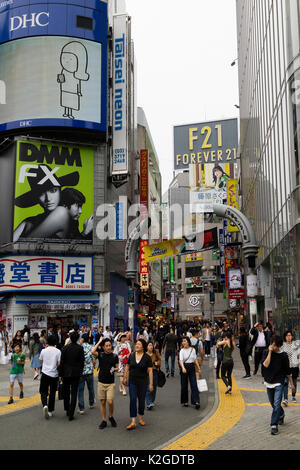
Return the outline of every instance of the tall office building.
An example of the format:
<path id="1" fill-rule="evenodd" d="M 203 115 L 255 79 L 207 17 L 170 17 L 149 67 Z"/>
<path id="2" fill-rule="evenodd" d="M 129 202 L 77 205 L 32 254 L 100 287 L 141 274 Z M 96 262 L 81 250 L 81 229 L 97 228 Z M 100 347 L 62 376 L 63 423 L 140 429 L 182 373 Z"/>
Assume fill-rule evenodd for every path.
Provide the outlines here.
<path id="1" fill-rule="evenodd" d="M 257 318 L 265 321 L 272 320 L 276 328 L 282 331 L 288 327 L 299 333 L 300 291 L 300 205 L 299 160 L 300 129 L 298 124 L 300 115 L 300 20 L 300 3 L 296 0 L 275 0 L 266 2 L 257 0 L 236 0 L 237 12 L 238 50 L 240 109 L 240 135 L 242 210 L 254 225 L 258 243 L 260 247 L 258 259 L 258 307 Z"/>

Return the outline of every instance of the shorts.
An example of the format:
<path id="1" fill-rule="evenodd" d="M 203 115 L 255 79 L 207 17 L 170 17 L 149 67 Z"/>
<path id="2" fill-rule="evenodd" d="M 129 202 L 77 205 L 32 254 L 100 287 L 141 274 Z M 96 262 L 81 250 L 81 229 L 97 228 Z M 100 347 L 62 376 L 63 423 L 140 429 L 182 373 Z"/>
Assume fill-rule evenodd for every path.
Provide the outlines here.
<path id="1" fill-rule="evenodd" d="M 98 396 L 99 400 L 113 400 L 114 398 L 115 383 L 110 384 L 106 384 L 99 382 L 98 383 Z"/>
<path id="2" fill-rule="evenodd" d="M 10 383 L 14 383 L 15 379 L 19 380 L 18 381 L 18 383 L 23 383 L 23 374 L 10 374 Z"/>

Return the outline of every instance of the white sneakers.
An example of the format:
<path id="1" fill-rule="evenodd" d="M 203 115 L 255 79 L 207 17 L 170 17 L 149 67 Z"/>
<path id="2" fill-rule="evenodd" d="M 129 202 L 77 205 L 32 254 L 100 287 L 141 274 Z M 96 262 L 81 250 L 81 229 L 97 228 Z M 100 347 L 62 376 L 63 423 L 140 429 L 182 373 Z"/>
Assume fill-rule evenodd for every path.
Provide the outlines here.
<path id="1" fill-rule="evenodd" d="M 49 417 L 48 406 L 44 406 L 43 408 L 43 412 L 45 419 L 49 419 Z"/>

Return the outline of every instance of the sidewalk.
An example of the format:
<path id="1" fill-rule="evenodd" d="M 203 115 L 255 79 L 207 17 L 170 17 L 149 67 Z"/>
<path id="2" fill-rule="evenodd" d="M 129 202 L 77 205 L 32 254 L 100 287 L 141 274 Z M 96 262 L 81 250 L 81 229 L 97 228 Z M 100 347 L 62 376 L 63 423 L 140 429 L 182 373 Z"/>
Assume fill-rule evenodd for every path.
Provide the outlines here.
<path id="1" fill-rule="evenodd" d="M 175 441 L 166 444 L 163 448 L 167 450 L 274 450 L 300 450 L 300 383 L 298 387 L 297 396 L 298 403 L 290 403 L 285 410 L 285 424 L 279 427 L 279 433 L 276 437 L 270 434 L 270 422 L 272 410 L 269 404 L 265 386 L 260 372 L 248 380 L 242 378 L 245 372 L 240 356 L 238 347 L 234 353 L 234 375 L 232 395 L 225 395 L 225 386 L 221 380 L 217 380 L 219 389 L 212 415 L 197 427 Z M 251 375 L 255 364 L 250 360 Z M 209 364 L 213 369 L 213 360 L 209 357 Z"/>

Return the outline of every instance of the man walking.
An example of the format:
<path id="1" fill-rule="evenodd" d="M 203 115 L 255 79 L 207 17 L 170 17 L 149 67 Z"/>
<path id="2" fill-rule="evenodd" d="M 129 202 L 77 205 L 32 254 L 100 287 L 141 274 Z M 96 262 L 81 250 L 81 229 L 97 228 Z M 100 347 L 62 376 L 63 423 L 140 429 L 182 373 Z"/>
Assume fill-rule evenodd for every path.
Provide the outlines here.
<path id="1" fill-rule="evenodd" d="M 42 371 L 40 385 L 40 390 L 41 400 L 43 408 L 44 417 L 47 419 L 52 416 L 55 408 L 55 397 L 57 389 L 59 375 L 58 370 L 60 364 L 61 352 L 56 346 L 55 341 L 56 339 L 54 335 L 47 336 L 47 347 L 43 349 L 40 354 L 39 359 L 42 364 Z M 49 401 L 47 400 L 49 395 Z"/>
<path id="2" fill-rule="evenodd" d="M 108 338 L 104 339 L 101 338 L 92 350 L 92 354 L 99 359 L 98 393 L 98 397 L 100 401 L 100 409 L 102 420 L 99 426 L 99 429 L 103 429 L 107 427 L 106 412 L 106 402 L 108 406 L 109 416 L 109 420 L 112 426 L 116 428 L 117 424 L 113 416 L 114 406 L 114 400 L 115 382 L 114 373 L 118 371 L 119 365 L 119 359 L 117 355 L 112 353 L 112 343 Z M 101 352 L 100 342 L 103 348 L 103 352 Z"/>
<path id="3" fill-rule="evenodd" d="M 71 422 L 74 418 L 74 414 L 76 406 L 79 381 L 83 372 L 84 364 L 84 349 L 77 343 L 79 336 L 75 331 L 70 334 L 70 343 L 62 349 L 60 371 L 60 376 L 63 380 L 64 409 Z"/>
<path id="4" fill-rule="evenodd" d="M 266 331 L 264 331 L 262 323 L 256 323 L 250 331 L 250 333 L 253 337 L 251 344 L 251 346 L 255 348 L 254 361 L 254 371 L 253 375 L 257 374 L 259 366 L 262 362 L 264 351 L 267 350 L 270 344 L 270 339 Z"/>
<path id="5" fill-rule="evenodd" d="M 170 376 L 169 363 L 169 359 L 171 356 L 171 376 L 174 377 L 175 369 L 175 356 L 177 351 L 178 353 L 178 338 L 173 327 L 170 329 L 170 333 L 166 335 L 164 340 L 162 354 L 165 354 L 165 364 L 166 376 L 168 377 Z"/>
<path id="6" fill-rule="evenodd" d="M 93 373 L 94 369 L 94 361 L 92 353 L 93 346 L 89 342 L 89 335 L 86 333 L 81 336 L 80 343 L 84 351 L 84 366 L 82 375 L 80 378 L 78 390 L 78 398 L 79 414 L 84 414 L 84 393 L 85 383 L 87 384 L 89 395 L 89 407 L 90 409 L 94 407 L 95 396 L 94 391 L 94 377 Z"/>
<path id="7" fill-rule="evenodd" d="M 273 409 L 271 420 L 271 434 L 274 435 L 278 434 L 278 424 L 283 424 L 285 415 L 284 411 L 281 405 L 284 384 L 286 376 L 288 376 L 292 391 L 293 393 L 295 391 L 295 387 L 292 378 L 290 374 L 289 361 L 287 353 L 280 351 L 283 344 L 283 339 L 277 335 L 271 338 L 271 344 L 268 349 L 264 354 L 262 366 L 262 371 L 270 403 Z"/>

